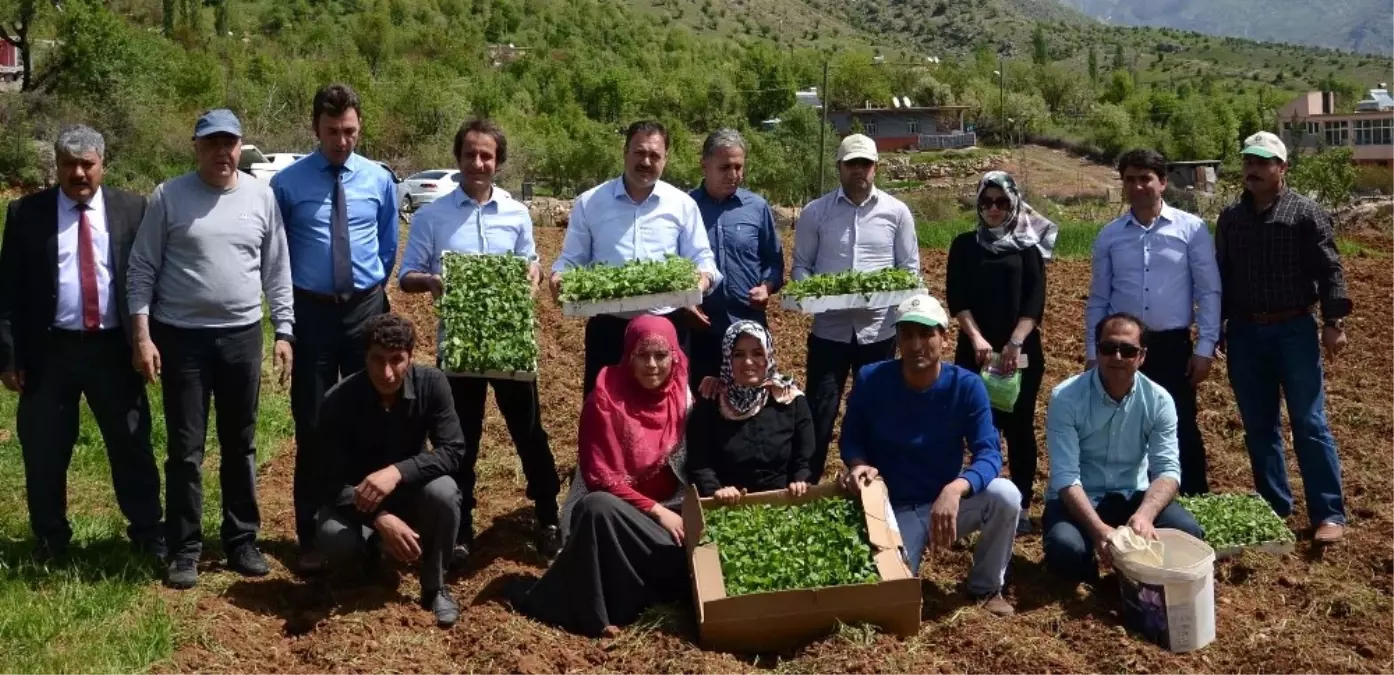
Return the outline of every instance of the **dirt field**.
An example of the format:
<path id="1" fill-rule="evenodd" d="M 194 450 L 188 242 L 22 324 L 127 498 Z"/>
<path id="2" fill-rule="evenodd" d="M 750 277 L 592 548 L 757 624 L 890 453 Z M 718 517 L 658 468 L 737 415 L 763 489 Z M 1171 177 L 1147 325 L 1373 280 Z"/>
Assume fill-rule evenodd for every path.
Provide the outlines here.
<path id="1" fill-rule="evenodd" d="M 497 603 L 499 581 L 511 574 L 540 575 L 544 564 L 530 548 L 531 509 L 524 497 L 521 473 L 502 423 L 492 408 L 480 464 L 479 551 L 468 570 L 453 579 L 452 590 L 465 608 L 459 625 L 447 632 L 432 628 L 429 614 L 413 605 L 418 589 L 415 574 L 403 570 L 399 587 L 317 592 L 285 570 L 293 538 L 290 493 L 293 448 L 285 448 L 261 475 L 261 490 L 267 548 L 277 560 L 270 578 L 235 582 L 218 595 L 186 596 L 160 591 L 175 606 L 198 603 L 177 653 L 160 671 L 331 672 L 799 672 L 1389 672 L 1394 669 L 1391 528 L 1394 524 L 1392 387 L 1390 241 L 1381 242 L 1382 257 L 1351 260 L 1346 268 L 1357 311 L 1349 323 L 1351 343 L 1338 362 L 1329 366 L 1328 408 L 1343 459 L 1351 530 L 1346 543 L 1322 555 L 1304 539 L 1293 554 L 1281 558 L 1250 556 L 1216 566 L 1218 641 L 1190 655 L 1172 655 L 1125 633 L 1119 623 L 1115 587 L 1069 589 L 1044 574 L 1039 535 L 1019 537 L 1008 584 L 1019 615 L 1002 621 L 963 601 L 956 588 L 970 566 L 970 551 L 953 551 L 925 563 L 924 622 L 918 637 L 906 640 L 849 628 L 793 653 L 748 657 L 700 650 L 690 607 L 660 608 L 613 640 L 596 641 L 575 637 L 512 614 Z M 576 426 L 580 403 L 582 321 L 565 319 L 551 302 L 541 306 L 542 392 L 545 419 L 563 475 L 574 471 Z M 1052 264 L 1046 318 L 1048 387 L 1082 367 L 1082 314 L 1089 273 L 1087 261 Z M 1221 363 L 1202 389 L 1201 421 L 1211 460 L 1211 485 L 1223 491 L 1252 488 L 1240 423 Z M 784 371 L 803 379 L 806 318 L 776 311 L 772 318 Z M 426 341 L 417 359 L 433 360 L 430 305 L 422 298 L 393 295 L 393 307 L 414 316 Z M 944 254 L 922 251 L 924 273 L 934 293 L 943 294 Z M 538 229 L 538 244 L 545 261 L 556 258 L 562 232 Z M 1309 526 L 1304 516 L 1294 516 L 1289 524 L 1300 531 Z M 1296 494 L 1301 494 L 1295 462 L 1289 460 Z M 1044 485 L 1046 465 L 1043 457 L 1037 490 Z M 1039 521 L 1039 497 L 1032 514 Z"/>

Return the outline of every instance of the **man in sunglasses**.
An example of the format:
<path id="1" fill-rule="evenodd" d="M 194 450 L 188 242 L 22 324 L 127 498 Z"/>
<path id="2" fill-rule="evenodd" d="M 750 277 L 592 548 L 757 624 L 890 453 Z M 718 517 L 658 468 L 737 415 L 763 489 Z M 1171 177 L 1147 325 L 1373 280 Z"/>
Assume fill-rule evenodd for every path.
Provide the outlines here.
<path id="1" fill-rule="evenodd" d="M 804 208 L 796 227 L 792 278 L 796 280 L 853 269 L 868 272 L 897 267 L 919 274 L 918 245 L 913 217 L 904 202 L 874 187 L 878 151 L 873 140 L 859 133 L 845 137 L 837 150 L 837 165 L 841 185 L 838 189 L 811 202 Z M 894 325 L 886 319 L 890 308 L 837 310 L 816 314 L 807 344 L 807 395 L 814 414 L 815 450 L 811 459 L 812 481 L 816 483 L 822 476 L 835 423 L 849 374 L 869 364 L 894 358 L 896 346 Z"/>
<path id="2" fill-rule="evenodd" d="M 1221 320 L 1221 288 L 1214 247 L 1208 227 L 1199 217 L 1166 204 L 1162 197 L 1167 185 L 1167 161 L 1155 150 L 1137 149 L 1124 153 L 1118 160 L 1118 169 L 1131 209 L 1102 229 L 1093 245 L 1091 289 L 1086 304 L 1086 358 L 1092 363 L 1096 358 L 1092 331 L 1108 313 L 1125 311 L 1140 317 L 1149 327 L 1149 356 L 1140 370 L 1149 378 L 1166 389 L 1176 403 L 1182 495 L 1208 493 L 1206 453 L 1197 422 L 1197 387 L 1208 377 L 1219 337 Z M 1192 344 L 1191 325 L 1198 324 L 1198 339 Z"/>
<path id="3" fill-rule="evenodd" d="M 1138 371 L 1145 362 L 1147 329 L 1141 319 L 1131 314 L 1115 313 L 1102 320 L 1095 328 L 1094 340 L 1099 364 L 1055 387 L 1046 420 L 1050 470 L 1043 524 L 1045 562 L 1049 570 L 1076 581 L 1092 581 L 1098 577 L 1096 558 L 1106 567 L 1112 564 L 1106 540 L 1115 527 L 1126 525 L 1144 538 L 1156 538 L 1155 528 L 1173 528 L 1201 538 L 1203 532 L 1191 514 L 1173 500 L 1179 488 L 1180 478 L 1176 406 L 1165 389 Z"/>

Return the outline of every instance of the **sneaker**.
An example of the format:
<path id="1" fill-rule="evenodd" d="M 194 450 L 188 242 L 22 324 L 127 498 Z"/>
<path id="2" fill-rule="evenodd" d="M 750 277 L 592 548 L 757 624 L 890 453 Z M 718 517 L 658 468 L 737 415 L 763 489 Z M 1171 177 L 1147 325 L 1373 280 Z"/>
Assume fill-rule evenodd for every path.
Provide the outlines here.
<path id="1" fill-rule="evenodd" d="M 301 552 L 297 560 L 296 571 L 302 575 L 317 575 L 323 573 L 327 566 L 327 558 L 323 553 L 316 549 L 311 549 Z"/>
<path id="2" fill-rule="evenodd" d="M 999 617 L 1009 617 L 1015 615 L 1015 609 L 999 592 L 979 598 L 980 606 L 987 611 L 992 614 Z"/>
<path id="3" fill-rule="evenodd" d="M 1019 517 L 1016 529 L 1016 535 L 1025 535 L 1033 533 L 1033 527 L 1032 523 L 1027 515 L 1023 512 Z"/>
<path id="4" fill-rule="evenodd" d="M 1316 528 L 1313 534 L 1313 539 L 1315 543 L 1325 545 L 1334 544 L 1342 541 L 1344 537 L 1345 527 L 1342 523 L 1331 521 L 1326 521 Z"/>
<path id="5" fill-rule="evenodd" d="M 183 590 L 192 588 L 198 583 L 197 559 L 189 557 L 178 557 L 168 565 L 165 585 L 170 588 Z"/>
<path id="6" fill-rule="evenodd" d="M 255 544 L 248 543 L 237 547 L 228 555 L 228 567 L 244 576 L 257 577 L 269 575 L 270 569 L 264 557 Z"/>
<path id="7" fill-rule="evenodd" d="M 154 537 L 154 538 L 135 541 L 132 542 L 132 549 L 139 555 L 150 556 L 160 561 L 165 561 L 168 557 L 168 548 L 164 537 Z"/>
<path id="8" fill-rule="evenodd" d="M 539 525 L 536 532 L 535 541 L 538 552 L 545 558 L 550 560 L 556 558 L 562 548 L 562 542 L 559 525 Z"/>
<path id="9" fill-rule="evenodd" d="M 458 621 L 460 614 L 459 605 L 444 589 L 437 590 L 424 590 L 419 604 L 434 613 L 438 628 L 448 628 L 452 626 Z"/>

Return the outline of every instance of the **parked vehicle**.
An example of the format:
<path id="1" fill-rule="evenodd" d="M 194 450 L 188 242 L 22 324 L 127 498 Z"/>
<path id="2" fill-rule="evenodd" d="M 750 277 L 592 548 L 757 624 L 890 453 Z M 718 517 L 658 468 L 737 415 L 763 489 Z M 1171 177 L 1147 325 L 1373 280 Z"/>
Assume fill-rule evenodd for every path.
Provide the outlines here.
<path id="1" fill-rule="evenodd" d="M 423 171 L 408 177 L 405 181 L 406 193 L 403 198 L 402 211 L 412 210 L 448 194 L 458 186 L 460 178 L 458 170 L 441 169 Z"/>
<path id="2" fill-rule="evenodd" d="M 269 181 L 271 177 L 297 160 L 305 156 L 303 153 L 274 153 L 264 154 L 255 145 L 243 145 L 239 169 L 260 179 Z"/>

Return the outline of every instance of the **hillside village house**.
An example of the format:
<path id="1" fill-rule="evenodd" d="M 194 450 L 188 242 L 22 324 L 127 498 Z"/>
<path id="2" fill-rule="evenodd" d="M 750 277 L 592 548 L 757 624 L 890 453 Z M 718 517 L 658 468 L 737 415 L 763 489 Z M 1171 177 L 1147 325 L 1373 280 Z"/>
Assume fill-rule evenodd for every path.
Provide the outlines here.
<path id="1" fill-rule="evenodd" d="M 1353 148 L 1353 161 L 1357 164 L 1388 166 L 1394 165 L 1394 140 L 1390 137 L 1394 129 L 1394 100 L 1382 84 L 1380 89 L 1370 89 L 1368 99 L 1358 102 L 1353 113 L 1337 113 L 1335 93 L 1314 91 L 1299 97 L 1279 110 L 1278 117 L 1282 138 L 1289 147 L 1303 151 L 1313 151 L 1320 147 L 1348 146 Z"/>
<path id="2" fill-rule="evenodd" d="M 879 151 L 938 149 L 973 147 L 976 143 L 976 134 L 965 130 L 965 114 L 970 108 L 966 106 L 916 106 L 907 98 L 894 97 L 890 107 L 876 107 L 869 102 L 865 107 L 848 110 L 829 110 L 828 120 L 841 136 L 849 135 L 859 125 L 863 133 L 874 140 Z"/>

